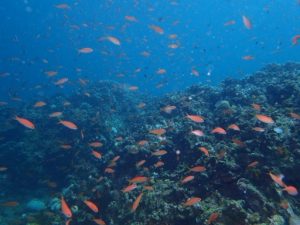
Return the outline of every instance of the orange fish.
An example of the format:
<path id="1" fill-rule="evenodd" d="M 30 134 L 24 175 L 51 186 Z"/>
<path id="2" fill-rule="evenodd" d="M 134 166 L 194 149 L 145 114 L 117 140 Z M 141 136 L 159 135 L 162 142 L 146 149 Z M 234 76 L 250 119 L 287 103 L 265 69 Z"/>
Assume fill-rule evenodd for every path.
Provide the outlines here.
<path id="1" fill-rule="evenodd" d="M 258 111 L 262 110 L 261 109 L 261 106 L 258 104 L 254 103 L 250 106 L 252 106 L 252 108 Z"/>
<path id="2" fill-rule="evenodd" d="M 265 115 L 259 114 L 257 114 L 256 117 L 259 121 L 264 122 L 262 123 L 273 124 L 274 122 L 274 120 L 270 117 Z"/>
<path id="3" fill-rule="evenodd" d="M 282 190 L 287 191 L 287 193 L 293 196 L 294 196 L 298 195 L 298 191 L 297 191 L 296 187 L 292 186 L 287 186 Z"/>
<path id="4" fill-rule="evenodd" d="M 89 143 L 89 146 L 96 148 L 99 148 L 103 146 L 104 145 L 100 142 L 96 141 L 96 142 Z"/>
<path id="5" fill-rule="evenodd" d="M 78 128 L 74 123 L 69 121 L 62 120 L 58 123 L 61 124 L 66 127 L 73 130 L 77 130 Z"/>
<path id="6" fill-rule="evenodd" d="M 228 133 L 224 130 L 224 129 L 220 127 L 218 127 L 214 128 L 211 132 L 211 133 L 222 134 L 224 135 Z"/>
<path id="7" fill-rule="evenodd" d="M 122 190 L 123 193 L 126 193 L 131 191 L 137 188 L 137 187 L 136 183 L 132 183 L 134 184 L 129 185 Z"/>
<path id="8" fill-rule="evenodd" d="M 158 129 L 154 129 L 149 131 L 149 133 L 157 135 L 162 135 L 166 133 L 166 130 L 162 128 Z"/>
<path id="9" fill-rule="evenodd" d="M 147 145 L 148 143 L 148 141 L 146 140 L 142 140 L 137 143 L 137 144 L 141 146 Z"/>
<path id="10" fill-rule="evenodd" d="M 58 85 L 62 85 L 67 82 L 68 82 L 69 79 L 67 78 L 63 78 L 61 79 L 60 79 L 53 84 Z"/>
<path id="11" fill-rule="evenodd" d="M 194 176 L 190 175 L 188 176 L 187 176 L 181 180 L 181 183 L 184 184 L 193 180 L 194 178 Z"/>
<path id="12" fill-rule="evenodd" d="M 293 119 L 295 119 L 300 120 L 300 114 L 295 113 L 291 112 L 290 115 Z"/>
<path id="13" fill-rule="evenodd" d="M 157 70 L 156 73 L 159 74 L 165 74 L 167 71 L 165 69 L 161 69 L 161 68 Z"/>
<path id="14" fill-rule="evenodd" d="M 134 202 L 132 206 L 131 212 L 135 212 L 140 203 L 140 202 L 142 198 L 143 193 L 140 193 L 139 195 Z"/>
<path id="15" fill-rule="evenodd" d="M 92 155 L 98 159 L 101 159 L 102 158 L 102 154 L 99 152 L 93 150 L 92 153 Z"/>
<path id="16" fill-rule="evenodd" d="M 115 45 L 120 46 L 121 44 L 120 40 L 118 38 L 111 36 L 107 36 L 106 39 Z"/>
<path id="17" fill-rule="evenodd" d="M 182 204 L 185 206 L 190 206 L 194 205 L 202 200 L 200 199 L 202 198 L 196 197 L 191 197 L 193 198 L 189 198 L 185 203 Z"/>
<path id="18" fill-rule="evenodd" d="M 164 35 L 164 30 L 160 27 L 155 25 L 152 25 L 149 27 L 157 33 L 162 35 L 163 33 Z"/>
<path id="19" fill-rule="evenodd" d="M 61 9 L 68 9 L 71 7 L 67 4 L 62 3 L 64 4 L 59 4 L 55 5 L 56 8 Z"/>
<path id="20" fill-rule="evenodd" d="M 21 124 L 26 127 L 30 129 L 35 129 L 35 125 L 30 121 L 24 118 L 23 118 L 16 116 L 15 119 Z"/>
<path id="21" fill-rule="evenodd" d="M 197 172 L 202 172 L 206 171 L 206 168 L 203 166 L 196 166 L 192 168 L 191 167 L 190 171 Z"/>
<path id="22" fill-rule="evenodd" d="M 153 165 L 155 166 L 153 167 L 157 168 L 161 167 L 165 164 L 164 163 L 163 161 L 159 161 Z"/>
<path id="23" fill-rule="evenodd" d="M 250 20 L 245 16 L 242 16 L 243 23 L 244 25 L 247 29 L 251 29 L 252 28 L 252 24 Z"/>
<path id="24" fill-rule="evenodd" d="M 152 151 L 152 155 L 157 156 L 162 156 L 168 153 L 166 150 L 158 150 L 153 152 Z"/>
<path id="25" fill-rule="evenodd" d="M 203 147 L 199 147 L 199 150 L 203 152 L 206 156 L 209 156 L 209 150 L 208 152 L 207 148 Z"/>
<path id="26" fill-rule="evenodd" d="M 102 219 L 98 218 L 99 219 L 93 219 L 94 222 L 99 225 L 106 225 L 106 224 Z"/>
<path id="27" fill-rule="evenodd" d="M 150 179 L 148 177 L 142 176 L 137 176 L 128 181 L 131 183 L 141 183 L 146 182 Z"/>
<path id="28" fill-rule="evenodd" d="M 1 206 L 8 207 L 15 207 L 19 205 L 19 202 L 15 201 L 10 201 L 6 202 L 0 203 Z"/>
<path id="29" fill-rule="evenodd" d="M 230 20 L 226 22 L 225 21 L 224 26 L 228 26 L 236 24 L 236 21 L 234 20 Z"/>
<path id="30" fill-rule="evenodd" d="M 96 213 L 99 211 L 98 207 L 92 202 L 88 200 L 84 200 L 84 202 L 90 209 Z"/>
<path id="31" fill-rule="evenodd" d="M 172 113 L 172 111 L 176 109 L 176 106 L 172 106 L 168 105 L 169 106 L 164 106 L 166 107 L 161 108 L 161 112 L 162 111 L 168 114 Z"/>
<path id="32" fill-rule="evenodd" d="M 298 43 L 299 38 L 300 40 L 300 35 L 295 35 L 292 39 L 292 43 L 293 45 L 297 45 Z"/>
<path id="33" fill-rule="evenodd" d="M 197 123 L 201 123 L 205 121 L 204 120 L 203 117 L 196 115 L 187 115 L 186 117 L 191 120 Z"/>
<path id="34" fill-rule="evenodd" d="M 58 117 L 62 116 L 62 112 L 54 112 L 50 114 L 49 115 L 50 118 Z"/>
<path id="35" fill-rule="evenodd" d="M 136 91 L 140 88 L 137 86 L 131 86 L 127 89 L 129 90 L 132 91 Z"/>
<path id="36" fill-rule="evenodd" d="M 228 129 L 231 129 L 236 131 L 240 131 L 240 130 L 239 126 L 235 124 L 232 124 L 228 126 Z"/>
<path id="37" fill-rule="evenodd" d="M 255 127 L 251 129 L 257 132 L 263 132 L 266 130 L 263 128 L 259 127 Z"/>
<path id="38" fill-rule="evenodd" d="M 67 204 L 67 203 L 64 199 L 62 195 L 61 200 L 61 208 L 62 212 L 67 218 L 71 218 L 72 216 L 72 212 L 68 205 Z"/>
<path id="39" fill-rule="evenodd" d="M 60 148 L 65 149 L 67 150 L 72 148 L 72 146 L 68 144 L 64 144 L 60 145 Z"/>
<path id="40" fill-rule="evenodd" d="M 133 22 L 137 22 L 137 20 L 134 16 L 130 16 L 128 15 L 124 17 L 126 18 L 125 19 L 128 21 Z"/>
<path id="41" fill-rule="evenodd" d="M 144 190 L 153 191 L 155 189 L 151 186 L 144 186 L 143 188 Z"/>
<path id="42" fill-rule="evenodd" d="M 254 161 L 252 162 L 249 164 L 248 164 L 247 168 L 252 168 L 256 167 L 259 163 L 258 161 Z"/>
<path id="43" fill-rule="evenodd" d="M 243 56 L 242 59 L 248 61 L 255 59 L 254 58 L 254 56 L 250 55 L 245 55 L 247 56 Z"/>
<path id="44" fill-rule="evenodd" d="M 78 50 L 79 53 L 86 54 L 92 53 L 94 50 L 92 48 L 86 47 L 84 48 L 82 48 Z"/>
<path id="45" fill-rule="evenodd" d="M 139 167 L 143 165 L 146 161 L 147 160 L 142 160 L 136 163 L 136 167 Z"/>
<path id="46" fill-rule="evenodd" d="M 111 168 L 107 167 L 104 171 L 106 173 L 113 174 L 115 171 Z"/>
<path id="47" fill-rule="evenodd" d="M 282 187 L 286 187 L 286 184 L 281 180 L 285 177 L 282 175 L 276 175 L 270 172 L 269 173 L 269 174 L 272 180 L 277 184 Z"/>
<path id="48" fill-rule="evenodd" d="M 199 137 L 203 137 L 204 136 L 204 132 L 200 130 L 192 130 L 191 133 Z"/>
<path id="49" fill-rule="evenodd" d="M 46 103 L 42 101 L 39 101 L 35 103 L 34 106 L 34 107 L 38 108 L 36 107 L 42 107 L 46 105 Z"/>
<path id="50" fill-rule="evenodd" d="M 216 221 L 219 216 L 220 215 L 216 212 L 215 212 L 211 214 L 207 221 L 207 225 L 209 225 L 215 221 Z"/>
<path id="51" fill-rule="evenodd" d="M 56 75 L 59 73 L 56 71 L 47 71 L 44 73 L 48 75 L 47 76 L 51 77 Z"/>
<path id="52" fill-rule="evenodd" d="M 71 219 L 67 219 L 65 225 L 70 225 L 71 221 Z"/>

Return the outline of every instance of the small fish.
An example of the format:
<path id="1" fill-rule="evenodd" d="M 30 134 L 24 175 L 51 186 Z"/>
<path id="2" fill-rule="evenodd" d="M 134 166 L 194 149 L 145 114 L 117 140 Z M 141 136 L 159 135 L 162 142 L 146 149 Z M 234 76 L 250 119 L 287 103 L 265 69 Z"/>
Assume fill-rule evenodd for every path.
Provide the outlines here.
<path id="1" fill-rule="evenodd" d="M 191 133 L 199 137 L 203 137 L 204 136 L 204 132 L 200 130 L 192 130 Z"/>
<path id="2" fill-rule="evenodd" d="M 248 167 L 246 168 L 252 168 L 256 167 L 259 163 L 258 161 L 254 161 L 252 162 L 246 166 Z"/>
<path id="3" fill-rule="evenodd" d="M 204 120 L 203 117 L 202 117 L 198 115 L 188 115 L 185 117 L 197 123 L 201 123 L 205 121 Z"/>
<path id="4" fill-rule="evenodd" d="M 105 168 L 104 172 L 109 174 L 113 174 L 115 172 L 114 169 L 108 167 L 106 168 Z"/>
<path id="5" fill-rule="evenodd" d="M 196 166 L 192 168 L 191 167 L 190 171 L 197 172 L 202 172 L 206 171 L 206 168 L 203 166 Z"/>
<path id="6" fill-rule="evenodd" d="M 169 106 L 164 106 L 166 107 L 161 108 L 161 112 L 162 111 L 168 114 L 172 113 L 172 111 L 176 109 L 176 106 L 172 106 L 168 105 Z"/>
<path id="7" fill-rule="evenodd" d="M 193 180 L 194 178 L 194 176 L 190 175 L 188 176 L 187 176 L 181 180 L 181 183 L 184 184 Z"/>
<path id="8" fill-rule="evenodd" d="M 209 152 L 207 148 L 203 147 L 199 147 L 199 150 L 205 154 L 207 156 L 209 156 Z"/>
<path id="9" fill-rule="evenodd" d="M 102 158 L 102 154 L 99 152 L 93 150 L 92 153 L 92 154 L 95 158 L 100 159 Z"/>
<path id="10" fill-rule="evenodd" d="M 19 205 L 19 202 L 15 201 L 7 201 L 9 202 L 4 202 L 0 203 L 0 206 L 9 207 L 15 207 Z"/>
<path id="11" fill-rule="evenodd" d="M 165 134 L 166 132 L 167 131 L 163 128 L 159 128 L 161 129 L 154 129 L 149 131 L 149 133 L 157 135 L 160 135 L 158 136 Z"/>
<path id="12" fill-rule="evenodd" d="M 145 165 L 146 160 L 140 160 L 140 161 L 136 163 L 136 167 L 141 167 L 144 163 Z"/>
<path id="13" fill-rule="evenodd" d="M 94 50 L 93 49 L 88 47 L 85 47 L 80 49 L 79 48 L 78 52 L 84 54 L 88 54 L 93 52 Z"/>
<path id="14" fill-rule="evenodd" d="M 196 204 L 201 201 L 201 198 L 199 197 L 191 197 L 193 198 L 189 198 L 185 203 L 182 204 L 185 206 L 191 206 Z"/>
<path id="15" fill-rule="evenodd" d="M 295 119 L 300 120 L 300 114 L 295 113 L 291 112 L 290 115 L 293 119 Z"/>
<path id="16" fill-rule="evenodd" d="M 136 91 L 140 88 L 137 86 L 131 86 L 127 89 L 129 90 L 132 91 Z"/>
<path id="17" fill-rule="evenodd" d="M 211 214 L 207 221 L 207 225 L 209 225 L 213 223 L 215 221 L 216 221 L 219 216 L 220 215 L 216 212 L 215 212 Z"/>
<path id="18" fill-rule="evenodd" d="M 242 18 L 244 26 L 248 29 L 251 29 L 252 28 L 252 24 L 248 17 L 247 17 L 243 15 Z"/>
<path id="19" fill-rule="evenodd" d="M 63 195 L 61 198 L 61 208 L 62 212 L 67 218 L 71 218 L 72 216 L 72 212 L 68 205 L 67 204 L 66 200 L 65 202 Z"/>
<path id="20" fill-rule="evenodd" d="M 99 225 L 106 225 L 106 223 L 104 222 L 105 221 L 99 218 L 97 219 L 93 219 L 94 222 Z"/>
<path id="21" fill-rule="evenodd" d="M 164 35 L 164 31 L 161 27 L 154 25 L 150 25 L 150 28 L 156 32 L 157 33 L 162 35 L 163 33 Z"/>
<path id="22" fill-rule="evenodd" d="M 58 122 L 60 123 L 58 124 L 61 124 L 66 127 L 73 130 L 77 130 L 78 129 L 77 125 L 72 122 L 63 120 L 62 120 Z"/>
<path id="23" fill-rule="evenodd" d="M 158 168 L 164 166 L 164 162 L 163 161 L 159 161 L 155 163 L 154 166 L 156 168 Z"/>
<path id="24" fill-rule="evenodd" d="M 296 187 L 292 186 L 287 186 L 282 189 L 285 191 L 287 191 L 287 193 L 293 196 L 294 196 L 298 195 L 298 191 L 297 191 Z"/>
<path id="25" fill-rule="evenodd" d="M 152 155 L 157 156 L 162 156 L 168 153 L 166 150 L 158 150 L 153 152 L 152 151 Z"/>
<path id="26" fill-rule="evenodd" d="M 261 106 L 258 104 L 255 103 L 251 104 L 252 108 L 258 111 L 262 110 L 261 109 Z"/>
<path id="27" fill-rule="evenodd" d="M 92 211 L 96 213 L 100 211 L 99 210 L 97 206 L 98 205 L 96 205 L 92 202 L 88 200 L 84 200 L 84 202 Z"/>
<path id="28" fill-rule="evenodd" d="M 140 193 L 139 195 L 134 202 L 132 206 L 131 212 L 135 212 L 140 203 L 141 199 L 142 199 L 143 193 Z"/>
<path id="29" fill-rule="evenodd" d="M 256 117 L 259 121 L 264 122 L 262 123 L 273 124 L 274 122 L 274 121 L 271 117 L 261 114 L 257 114 Z"/>
<path id="30" fill-rule="evenodd" d="M 226 22 L 225 21 L 224 26 L 228 26 L 236 24 L 236 21 L 234 20 L 230 20 Z"/>
<path id="31" fill-rule="evenodd" d="M 242 59 L 247 61 L 254 60 L 254 56 L 250 55 L 246 55 L 242 57 Z"/>
<path id="32" fill-rule="evenodd" d="M 220 134 L 224 135 L 228 133 L 224 130 L 224 129 L 220 127 L 217 127 L 215 128 L 210 132 L 214 134 L 217 133 L 215 134 Z"/>
<path id="33" fill-rule="evenodd" d="M 269 174 L 272 180 L 277 184 L 282 187 L 286 187 L 286 184 L 281 180 L 285 177 L 282 175 L 276 175 L 270 172 L 269 173 Z"/>
<path id="34" fill-rule="evenodd" d="M 70 9 L 70 6 L 68 4 L 62 3 L 63 4 L 59 4 L 55 5 L 56 8 L 61 9 Z"/>
<path id="35" fill-rule="evenodd" d="M 299 35 L 295 35 L 292 39 L 292 43 L 293 45 L 297 45 L 298 43 L 299 38 L 300 40 L 300 33 Z"/>
<path id="36" fill-rule="evenodd" d="M 136 183 L 132 183 L 134 184 L 131 184 L 126 187 L 121 191 L 124 193 L 131 192 L 133 190 L 137 188 L 137 187 Z"/>
<path id="37" fill-rule="evenodd" d="M 100 141 L 97 141 L 89 143 L 89 146 L 96 148 L 99 148 L 103 146 L 103 143 L 99 142 Z"/>
<path id="38" fill-rule="evenodd" d="M 251 129 L 257 132 L 263 132 L 266 130 L 263 128 L 259 127 L 255 127 Z"/>
<path id="39" fill-rule="evenodd" d="M 106 39 L 115 45 L 120 46 L 121 44 L 120 40 L 118 38 L 111 36 L 107 36 Z"/>
<path id="40" fill-rule="evenodd" d="M 127 21 L 133 22 L 137 22 L 137 19 L 133 16 L 126 15 L 125 18 Z"/>
<path id="41" fill-rule="evenodd" d="M 69 79 L 67 78 L 62 78 L 60 79 L 54 83 L 54 84 L 58 86 L 61 85 L 66 84 L 64 83 L 68 82 Z"/>
<path id="42" fill-rule="evenodd" d="M 144 146 L 148 144 L 149 142 L 146 140 L 142 140 L 137 143 L 139 146 Z"/>
<path id="43" fill-rule="evenodd" d="M 240 131 L 240 130 L 239 126 L 235 124 L 232 124 L 228 126 L 228 129 L 231 129 L 236 131 Z"/>
<path id="44" fill-rule="evenodd" d="M 39 101 L 35 103 L 34 106 L 36 108 L 46 106 L 46 103 L 42 101 Z"/>
<path id="45" fill-rule="evenodd" d="M 54 112 L 50 114 L 49 115 L 50 118 L 58 117 L 62 116 L 62 112 Z"/>
<path id="46" fill-rule="evenodd" d="M 137 176 L 128 181 L 131 183 L 143 183 L 148 181 L 150 179 L 148 177 L 142 176 Z"/>
<path id="47" fill-rule="evenodd" d="M 21 124 L 26 127 L 30 129 L 35 129 L 35 125 L 30 121 L 27 119 L 16 116 L 15 119 Z"/>

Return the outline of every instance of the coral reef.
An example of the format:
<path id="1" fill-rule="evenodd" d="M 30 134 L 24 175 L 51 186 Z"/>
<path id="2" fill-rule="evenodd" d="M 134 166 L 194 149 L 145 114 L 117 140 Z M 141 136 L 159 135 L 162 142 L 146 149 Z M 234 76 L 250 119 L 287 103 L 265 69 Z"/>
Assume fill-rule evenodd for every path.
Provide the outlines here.
<path id="1" fill-rule="evenodd" d="M 299 186 L 300 182 L 300 138 L 300 64 L 288 63 L 284 65 L 270 64 L 260 71 L 241 80 L 226 79 L 219 87 L 195 85 L 184 91 L 167 95 L 163 97 L 147 97 L 131 91 L 119 84 L 106 81 L 81 86 L 74 96 L 55 96 L 47 101 L 47 106 L 37 109 L 30 104 L 12 108 L 9 104 L 0 107 L 0 122 L 5 125 L 0 128 L 1 143 L 0 164 L 9 168 L 0 174 L 3 196 L 13 193 L 15 189 L 11 184 L 18 184 L 19 190 L 25 193 L 36 190 L 51 190 L 52 196 L 46 209 L 35 213 L 28 212 L 26 216 L 27 224 L 62 224 L 65 220 L 60 208 L 60 197 L 64 196 L 73 213 L 71 224 L 95 224 L 92 219 L 101 218 L 108 224 L 129 224 L 133 225 L 178 224 L 258 225 L 273 224 L 282 225 L 287 224 L 291 215 L 286 208 L 292 208 L 294 217 L 299 213 L 300 203 L 297 196 L 290 195 L 272 181 L 268 173 L 285 174 L 284 182 L 289 185 Z M 28 130 L 16 123 L 10 116 L 17 114 L 31 119 L 38 127 L 34 130 Z M 137 176 L 147 177 L 146 181 L 138 182 L 134 190 L 125 193 L 121 190 L 130 184 L 129 180 Z M 73 121 L 80 128 L 74 131 L 57 124 L 61 119 Z M 93 212 L 83 201 L 87 199 L 92 200 L 100 209 L 98 213 Z M 265 123 L 256 118 L 257 113 L 274 119 L 275 123 Z M 200 197 L 201 201 L 191 206 L 185 206 L 184 202 L 195 196 Z M 137 209 L 133 213 L 131 208 L 140 193 L 143 193 Z M 188 118 L 187 115 L 200 115 L 204 122 L 196 122 Z M 49 118 L 49 114 L 56 111 L 63 112 L 61 118 Z M 198 173 L 190 169 L 200 165 L 205 168 Z M 98 152 L 102 155 L 96 158 L 92 151 Z M 190 180 L 185 183 L 183 179 L 188 176 Z M 21 207 L 18 212 L 27 211 Z"/>

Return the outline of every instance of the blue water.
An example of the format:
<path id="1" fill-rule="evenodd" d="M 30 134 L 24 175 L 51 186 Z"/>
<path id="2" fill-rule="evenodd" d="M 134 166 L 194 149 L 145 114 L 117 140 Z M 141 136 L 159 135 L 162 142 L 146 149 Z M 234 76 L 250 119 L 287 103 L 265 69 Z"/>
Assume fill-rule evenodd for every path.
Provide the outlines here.
<path id="1" fill-rule="evenodd" d="M 81 78 L 92 80 L 100 80 L 104 79 L 115 80 L 125 84 L 139 86 L 141 91 L 153 94 L 158 94 L 176 90 L 181 90 L 193 84 L 202 83 L 216 84 L 228 77 L 243 77 L 269 63 L 279 63 L 299 60 L 299 46 L 292 46 L 291 38 L 300 32 L 300 6 L 296 0 L 258 1 L 219 1 L 215 0 L 205 1 L 105 1 L 92 0 L 86 1 L 35 1 L 31 0 L 15 1 L 3 0 L 0 4 L 1 21 L 0 26 L 0 59 L 1 73 L 10 73 L 8 77 L 1 78 L 1 99 L 5 100 L 13 95 L 18 97 L 47 95 L 64 90 L 50 84 L 61 77 L 68 77 L 72 82 L 65 87 L 72 87 Z M 109 35 L 116 37 L 121 41 L 121 46 L 117 46 L 107 41 L 98 41 L 98 39 Z M 251 30 L 246 29 L 242 22 L 242 15 L 247 16 L 251 21 L 253 26 Z M 89 47 L 94 49 L 93 53 L 88 55 L 78 54 L 78 48 Z M 148 27 L 155 24 L 165 30 L 163 35 L 158 34 Z M 43 73 L 50 70 L 58 71 L 58 75 L 53 78 L 49 78 Z M 70 9 L 58 9 L 54 5 L 64 3 L 69 5 Z M 244 55 L 252 55 L 255 59 L 250 61 L 241 60 Z M 129 15 L 136 18 L 138 22 L 127 21 L 124 17 Z M 168 72 L 162 75 L 155 74 L 160 67 Z M 234 20 L 236 24 L 229 26 L 223 26 L 226 21 Z M 169 49 L 168 44 L 178 43 L 179 47 L 175 49 Z M 191 74 L 192 69 L 196 69 L 200 74 L 199 78 Z M 144 51 L 150 52 L 150 57 L 145 57 L 140 54 Z M 173 40 L 167 37 L 171 34 L 177 34 L 177 38 Z M 117 74 L 124 74 L 123 78 L 118 78 Z M 75 72 L 79 67 L 82 72 Z M 134 72 L 140 68 L 140 72 Z M 157 85 L 163 86 L 157 89 Z"/>

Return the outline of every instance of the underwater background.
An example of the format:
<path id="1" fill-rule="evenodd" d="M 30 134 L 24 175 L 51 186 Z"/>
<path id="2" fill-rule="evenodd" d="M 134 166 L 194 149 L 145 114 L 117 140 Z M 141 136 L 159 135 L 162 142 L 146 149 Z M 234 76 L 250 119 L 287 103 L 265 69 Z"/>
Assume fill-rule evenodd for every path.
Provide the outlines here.
<path id="1" fill-rule="evenodd" d="M 37 1 L 33 0 L 1 0 L 0 5 L 0 125 L 0 225 L 79 225 L 100 224 L 163 225 L 192 224 L 239 225 L 300 225 L 300 204 L 298 190 L 300 183 L 300 53 L 300 1 L 294 0 L 240 0 L 185 0 L 146 1 L 140 0 Z"/>

